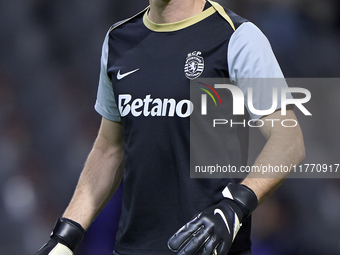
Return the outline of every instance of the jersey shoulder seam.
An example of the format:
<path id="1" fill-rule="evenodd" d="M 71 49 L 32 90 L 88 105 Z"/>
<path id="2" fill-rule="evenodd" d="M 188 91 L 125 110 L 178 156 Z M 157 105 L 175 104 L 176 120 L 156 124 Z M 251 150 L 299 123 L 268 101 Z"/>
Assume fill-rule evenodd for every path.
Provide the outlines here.
<path id="1" fill-rule="evenodd" d="M 147 7 L 143 10 L 139 12 L 131 17 L 124 20 L 118 22 L 111 26 L 109 30 L 109 33 L 116 28 L 125 23 L 131 20 L 142 13 L 143 13 L 149 9 L 149 6 Z"/>
<path id="2" fill-rule="evenodd" d="M 208 0 L 208 1 L 222 17 L 228 22 L 234 31 L 236 30 L 235 27 L 234 23 L 230 17 L 226 12 L 224 8 L 218 3 L 213 1 Z"/>
<path id="3" fill-rule="evenodd" d="M 228 9 L 224 7 L 218 3 L 210 0 L 207 1 L 216 9 L 216 10 L 220 16 L 226 20 L 234 31 L 236 31 L 239 26 L 244 23 L 250 21 L 236 14 L 229 9 Z"/>

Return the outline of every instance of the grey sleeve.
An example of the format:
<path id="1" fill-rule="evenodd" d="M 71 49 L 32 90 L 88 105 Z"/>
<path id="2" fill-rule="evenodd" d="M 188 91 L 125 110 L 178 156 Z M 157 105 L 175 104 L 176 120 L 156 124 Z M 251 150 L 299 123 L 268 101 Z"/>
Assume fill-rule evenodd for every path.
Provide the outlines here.
<path id="1" fill-rule="evenodd" d="M 266 114 L 254 114 L 248 106 L 248 95 L 249 87 L 252 87 L 252 100 L 251 105 L 258 110 L 270 110 L 273 105 L 277 109 L 281 109 L 281 88 L 287 86 L 284 76 L 272 50 L 270 43 L 260 29 L 250 22 L 245 22 L 237 29 L 231 37 L 228 49 L 228 66 L 230 78 L 235 85 L 241 89 L 244 95 L 246 107 L 252 119 L 257 120 Z M 273 104 L 273 90 L 275 93 L 275 87 L 277 91 L 274 96 L 277 96 L 277 105 Z M 292 98 L 290 94 L 286 98 Z"/>
<path id="2" fill-rule="evenodd" d="M 109 31 L 106 35 L 102 48 L 101 61 L 101 67 L 100 71 L 99 84 L 97 94 L 97 99 L 95 105 L 95 110 L 101 115 L 108 120 L 120 122 L 121 120 L 120 114 L 115 100 L 114 93 L 111 80 L 107 74 L 108 52 L 108 47 Z"/>

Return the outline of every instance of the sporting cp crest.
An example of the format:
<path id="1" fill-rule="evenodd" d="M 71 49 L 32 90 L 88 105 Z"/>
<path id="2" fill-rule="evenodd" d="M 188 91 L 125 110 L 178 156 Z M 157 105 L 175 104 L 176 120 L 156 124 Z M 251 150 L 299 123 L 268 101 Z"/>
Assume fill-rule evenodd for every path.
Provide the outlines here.
<path id="1" fill-rule="evenodd" d="M 193 52 L 188 54 L 186 61 L 184 70 L 185 74 L 186 77 L 191 80 L 198 78 L 202 73 L 204 69 L 204 61 L 203 57 L 199 56 L 201 55 L 201 52 L 199 51 L 195 51 Z"/>

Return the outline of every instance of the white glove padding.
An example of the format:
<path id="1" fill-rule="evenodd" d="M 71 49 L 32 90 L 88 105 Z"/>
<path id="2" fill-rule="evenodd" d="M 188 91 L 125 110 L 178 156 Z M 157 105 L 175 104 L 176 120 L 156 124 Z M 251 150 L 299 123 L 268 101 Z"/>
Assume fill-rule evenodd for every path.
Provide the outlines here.
<path id="1" fill-rule="evenodd" d="M 55 239 L 51 239 L 35 254 L 38 255 L 73 255 L 74 253 L 66 246 L 61 243 L 57 243 L 59 242 Z"/>

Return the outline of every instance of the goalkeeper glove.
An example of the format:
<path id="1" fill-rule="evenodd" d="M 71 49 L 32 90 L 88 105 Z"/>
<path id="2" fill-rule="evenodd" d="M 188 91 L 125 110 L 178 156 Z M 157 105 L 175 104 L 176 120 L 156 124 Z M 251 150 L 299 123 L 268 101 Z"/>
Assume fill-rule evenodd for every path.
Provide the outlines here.
<path id="1" fill-rule="evenodd" d="M 256 195 L 251 189 L 246 186 L 237 184 L 229 184 L 222 193 L 226 199 L 222 200 L 220 203 L 209 208 L 200 213 L 180 229 L 169 239 L 168 244 L 169 249 L 174 252 L 178 252 L 178 255 L 192 255 L 196 254 L 207 255 L 226 255 L 228 252 L 235 238 L 238 231 L 242 225 L 242 221 L 251 214 L 252 211 L 256 208 L 258 203 Z"/>
<path id="2" fill-rule="evenodd" d="M 56 223 L 52 232 L 50 236 L 50 240 L 34 255 L 73 255 L 73 253 L 76 249 L 82 240 L 84 235 L 85 231 L 81 226 L 81 225 L 76 222 L 69 219 L 63 218 L 59 218 Z"/>

